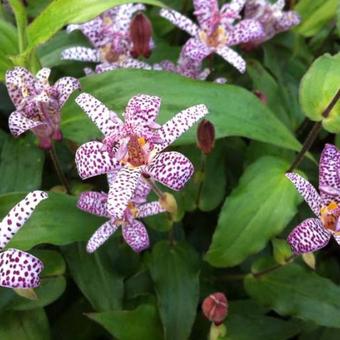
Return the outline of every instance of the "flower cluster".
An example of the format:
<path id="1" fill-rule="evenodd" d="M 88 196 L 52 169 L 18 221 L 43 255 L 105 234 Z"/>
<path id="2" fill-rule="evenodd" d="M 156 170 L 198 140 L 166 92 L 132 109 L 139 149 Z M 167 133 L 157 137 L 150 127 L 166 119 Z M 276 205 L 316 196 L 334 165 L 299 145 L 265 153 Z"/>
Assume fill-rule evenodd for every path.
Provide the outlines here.
<path id="1" fill-rule="evenodd" d="M 64 77 L 60 79 L 52 86 L 49 84 L 48 80 L 50 73 L 50 69 L 46 68 L 41 69 L 35 76 L 23 67 L 16 67 L 12 70 L 7 71 L 6 76 L 6 85 L 11 99 L 16 108 L 9 118 L 9 127 L 12 134 L 17 137 L 26 131 L 31 130 L 39 138 L 39 146 L 44 149 L 50 149 L 52 145 L 52 140 L 62 140 L 62 134 L 60 130 L 60 113 L 61 109 L 73 91 L 80 88 L 80 84 L 77 79 L 70 77 Z"/>
<path id="2" fill-rule="evenodd" d="M 321 155 L 319 167 L 319 194 L 313 186 L 309 182 L 299 175 L 294 173 L 288 173 L 287 176 L 290 179 L 311 209 L 318 218 L 310 218 L 305 220 L 292 231 L 288 237 L 288 241 L 292 248 L 294 253 L 298 255 L 304 253 L 313 252 L 326 246 L 333 235 L 336 242 L 340 244 L 340 179 L 339 175 L 340 165 L 340 151 L 333 145 L 327 144 L 324 149 Z"/>

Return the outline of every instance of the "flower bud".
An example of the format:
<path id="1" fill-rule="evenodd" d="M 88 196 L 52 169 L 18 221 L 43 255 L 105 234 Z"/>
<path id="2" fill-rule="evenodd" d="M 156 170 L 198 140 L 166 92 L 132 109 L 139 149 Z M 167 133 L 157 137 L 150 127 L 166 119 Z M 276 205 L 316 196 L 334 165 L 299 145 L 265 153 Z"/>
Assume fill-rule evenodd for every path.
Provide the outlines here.
<path id="1" fill-rule="evenodd" d="M 177 203 L 175 198 L 172 194 L 165 192 L 159 200 L 160 204 L 162 207 L 163 208 L 170 213 L 176 213 L 177 211 Z"/>
<path id="2" fill-rule="evenodd" d="M 141 55 L 147 58 L 151 55 L 152 33 L 152 25 L 150 21 L 143 13 L 139 12 L 134 17 L 131 22 L 130 27 L 130 36 L 133 45 L 132 49 L 131 54 L 135 59 Z"/>
<path id="3" fill-rule="evenodd" d="M 228 304 L 226 296 L 222 293 L 221 292 L 217 292 L 210 295 L 203 301 L 202 308 L 203 313 L 207 319 L 213 322 L 218 325 L 219 324 L 221 324 L 226 317 L 228 312 Z"/>
<path id="4" fill-rule="evenodd" d="M 200 150 L 205 154 L 207 155 L 208 154 L 213 150 L 215 142 L 215 129 L 213 124 L 209 121 L 204 119 L 200 123 L 197 130 L 197 145 Z"/>

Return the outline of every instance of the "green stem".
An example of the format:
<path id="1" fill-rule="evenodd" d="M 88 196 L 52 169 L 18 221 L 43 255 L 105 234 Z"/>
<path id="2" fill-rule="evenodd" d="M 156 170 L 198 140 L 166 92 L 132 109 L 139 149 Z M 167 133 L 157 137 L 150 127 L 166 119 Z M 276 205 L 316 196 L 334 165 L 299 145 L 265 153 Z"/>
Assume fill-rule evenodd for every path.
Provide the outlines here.
<path id="1" fill-rule="evenodd" d="M 206 164 L 206 156 L 202 151 L 201 156 L 200 166 L 199 173 L 199 185 L 196 200 L 196 205 L 198 209 L 199 205 L 203 187 L 205 170 Z"/>
<path id="2" fill-rule="evenodd" d="M 277 264 L 273 266 L 256 273 L 253 273 L 253 276 L 256 278 L 258 278 L 262 276 L 278 269 L 286 265 L 292 260 L 294 259 L 295 255 L 291 255 L 290 257 L 286 258 L 286 263 L 282 264 Z"/>

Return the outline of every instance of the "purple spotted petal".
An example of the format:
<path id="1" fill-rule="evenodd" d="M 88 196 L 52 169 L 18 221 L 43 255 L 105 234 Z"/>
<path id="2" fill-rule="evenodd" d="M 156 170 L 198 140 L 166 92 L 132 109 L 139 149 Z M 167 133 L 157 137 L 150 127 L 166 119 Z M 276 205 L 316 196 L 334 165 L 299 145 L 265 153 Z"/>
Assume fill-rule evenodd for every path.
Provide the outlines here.
<path id="1" fill-rule="evenodd" d="M 221 7 L 221 12 L 226 13 L 230 12 L 234 12 L 235 14 L 239 14 L 243 8 L 247 0 L 233 0 L 229 3 L 225 4 Z"/>
<path id="2" fill-rule="evenodd" d="M 128 103 L 124 113 L 125 123 L 130 124 L 130 123 L 135 124 L 141 124 L 143 125 L 154 122 L 156 120 L 160 107 L 161 103 L 161 99 L 159 97 L 148 95 L 141 94 L 131 98 Z"/>
<path id="3" fill-rule="evenodd" d="M 205 58 L 213 52 L 213 49 L 202 43 L 198 37 L 193 37 L 195 38 L 191 38 L 186 42 L 181 51 L 178 63 L 183 68 L 191 68 L 200 66 L 200 65 Z"/>
<path id="4" fill-rule="evenodd" d="M 245 19 L 240 22 L 234 26 L 228 32 L 228 38 L 227 42 L 228 46 L 237 45 L 242 43 L 246 43 L 250 41 L 259 39 L 264 36 L 264 32 L 261 24 L 254 20 L 249 20 Z"/>
<path id="5" fill-rule="evenodd" d="M 9 117 L 8 123 L 11 134 L 16 137 L 20 135 L 26 131 L 34 128 L 41 125 L 44 125 L 45 123 L 39 121 L 35 121 L 31 119 L 25 117 L 22 113 L 18 111 L 14 111 Z"/>
<path id="6" fill-rule="evenodd" d="M 118 133 L 119 129 L 122 125 L 122 122 L 116 113 L 110 110 L 103 104 L 97 99 L 91 95 L 87 93 L 81 93 L 75 100 L 76 102 L 89 117 L 96 125 L 105 136 L 114 135 Z"/>
<path id="7" fill-rule="evenodd" d="M 79 199 L 77 203 L 77 207 L 82 210 L 92 214 L 109 218 L 109 216 L 107 212 L 107 199 L 108 195 L 104 193 L 99 192 L 89 191 L 90 192 L 85 192 L 81 193 Z"/>
<path id="8" fill-rule="evenodd" d="M 120 219 L 122 218 L 125 210 L 126 210 L 128 203 L 131 199 L 134 193 L 140 178 L 140 168 L 131 169 L 127 167 L 122 167 L 119 171 L 116 176 L 114 181 L 110 186 L 108 198 L 108 212 L 113 218 Z"/>
<path id="9" fill-rule="evenodd" d="M 178 113 L 171 119 L 167 122 L 158 130 L 160 137 L 164 142 L 156 145 L 155 148 L 156 150 L 161 151 L 172 143 L 180 136 L 185 132 L 193 125 L 207 114 L 208 114 L 208 110 L 206 106 L 202 104 L 200 104 L 188 108 Z"/>
<path id="10" fill-rule="evenodd" d="M 193 0 L 193 5 L 195 10 L 194 13 L 201 28 L 207 31 L 210 31 L 214 22 L 214 18 L 218 18 L 219 14 L 218 1 L 216 0 Z"/>
<path id="11" fill-rule="evenodd" d="M 122 33 L 124 32 L 128 32 L 133 14 L 139 11 L 141 11 L 145 10 L 145 6 L 142 4 L 126 4 L 117 7 L 116 17 L 115 18 L 113 31 Z"/>
<path id="12" fill-rule="evenodd" d="M 163 8 L 160 12 L 160 16 L 168 20 L 176 26 L 185 31 L 189 34 L 193 36 L 197 35 L 198 29 L 197 25 L 193 23 L 190 19 L 184 16 L 178 12 L 173 10 Z"/>
<path id="13" fill-rule="evenodd" d="M 172 189 L 177 191 L 182 189 L 186 183 L 190 178 L 193 174 L 194 168 L 191 162 L 183 155 L 177 152 L 164 152 L 157 155 L 147 169 L 147 173 L 154 179 Z"/>
<path id="14" fill-rule="evenodd" d="M 124 238 L 127 243 L 134 251 L 138 253 L 148 248 L 149 246 L 149 239 L 147 231 L 144 225 L 140 222 L 136 220 L 133 220 L 133 223 L 122 226 L 122 234 Z"/>
<path id="15" fill-rule="evenodd" d="M 109 239 L 112 234 L 118 229 L 118 225 L 114 224 L 114 220 L 110 220 L 105 223 L 100 227 L 96 230 L 96 231 L 91 237 L 87 244 L 86 248 L 87 252 L 92 253 L 97 249 L 105 242 Z"/>
<path id="16" fill-rule="evenodd" d="M 322 205 L 322 201 L 321 198 L 315 188 L 305 179 L 301 176 L 295 173 L 287 173 L 286 175 L 295 186 L 297 190 L 304 199 L 316 216 L 320 216 L 320 210 Z"/>
<path id="17" fill-rule="evenodd" d="M 50 75 L 51 71 L 51 69 L 47 68 L 42 68 L 41 71 L 40 69 L 36 75 L 36 79 L 37 79 L 41 82 L 47 84 L 48 84 L 48 79 Z"/>
<path id="18" fill-rule="evenodd" d="M 334 233 L 332 233 L 334 239 L 340 246 L 340 233 L 338 232 Z"/>
<path id="19" fill-rule="evenodd" d="M 339 203 L 340 199 L 340 153 L 335 146 L 330 144 L 326 144 L 323 150 L 320 158 L 319 167 L 319 189 L 323 204 L 326 205 L 331 201 L 334 200 Z"/>
<path id="20" fill-rule="evenodd" d="M 272 6 L 273 11 L 274 10 L 281 11 L 284 9 L 285 4 L 285 0 L 277 0 Z"/>
<path id="21" fill-rule="evenodd" d="M 39 274 L 43 269 L 43 263 L 37 258 L 25 252 L 12 248 L 0 253 L 0 286 L 10 288 L 35 288 L 39 286 L 40 282 Z"/>
<path id="22" fill-rule="evenodd" d="M 234 51 L 230 48 L 226 46 L 222 47 L 219 47 L 216 52 L 229 63 L 235 67 L 239 72 L 244 73 L 246 69 L 246 63 L 244 60 L 238 53 Z"/>
<path id="23" fill-rule="evenodd" d="M 149 184 L 142 178 L 141 178 L 138 183 L 134 193 L 133 196 L 132 201 L 138 204 L 143 203 L 145 202 L 147 197 L 151 190 L 151 188 Z"/>
<path id="24" fill-rule="evenodd" d="M 64 77 L 60 79 L 54 84 L 53 88 L 57 90 L 58 95 L 58 99 L 60 107 L 62 107 L 68 99 L 71 94 L 76 90 L 80 90 L 81 86 L 80 87 L 80 83 L 76 78 L 70 77 Z"/>
<path id="25" fill-rule="evenodd" d="M 314 218 L 309 218 L 311 219 L 307 219 L 299 225 L 289 234 L 288 238 L 288 242 L 293 250 L 294 254 L 298 255 L 304 253 L 313 252 L 326 246 L 329 241 L 331 234 L 324 227 L 322 222 L 318 219 Z"/>
<path id="26" fill-rule="evenodd" d="M 137 217 L 139 218 L 143 218 L 149 216 L 156 215 L 158 214 L 167 211 L 160 205 L 159 201 L 156 201 L 152 202 L 146 203 L 138 207 L 138 212 Z"/>
<path id="27" fill-rule="evenodd" d="M 77 151 L 75 156 L 75 160 L 79 176 L 83 179 L 107 173 L 115 170 L 120 164 L 116 159 L 112 158 L 106 150 L 104 144 L 100 142 L 94 141 L 83 144 L 79 147 Z"/>
<path id="28" fill-rule="evenodd" d="M 66 49 L 62 51 L 61 55 L 61 59 L 66 60 L 86 61 L 87 62 L 100 62 L 100 52 L 95 49 L 90 48 L 86 47 L 72 47 Z"/>
<path id="29" fill-rule="evenodd" d="M 150 65 L 142 61 L 128 57 L 126 57 L 119 61 L 112 63 L 102 63 L 96 66 L 96 73 L 101 73 L 113 70 L 122 68 L 125 69 L 130 69 L 130 68 L 134 69 L 138 69 L 151 70 L 152 68 Z"/>
<path id="30" fill-rule="evenodd" d="M 29 71 L 22 67 L 15 67 L 15 68 L 6 72 L 6 86 L 10 97 L 14 105 L 18 107 L 24 98 L 24 97 L 36 94 L 34 85 L 36 82 L 35 78 Z"/>
<path id="31" fill-rule="evenodd" d="M 15 205 L 3 219 L 0 224 L 0 250 L 4 248 L 15 234 L 31 216 L 34 210 L 40 202 L 48 197 L 47 193 L 42 191 L 34 191 L 29 193 L 25 198 Z"/>
<path id="32" fill-rule="evenodd" d="M 274 25 L 275 29 L 277 32 L 281 32 L 286 31 L 299 24 L 301 20 L 299 16 L 296 12 L 292 11 L 287 11 L 289 12 L 283 12 L 281 17 L 276 21 Z"/>

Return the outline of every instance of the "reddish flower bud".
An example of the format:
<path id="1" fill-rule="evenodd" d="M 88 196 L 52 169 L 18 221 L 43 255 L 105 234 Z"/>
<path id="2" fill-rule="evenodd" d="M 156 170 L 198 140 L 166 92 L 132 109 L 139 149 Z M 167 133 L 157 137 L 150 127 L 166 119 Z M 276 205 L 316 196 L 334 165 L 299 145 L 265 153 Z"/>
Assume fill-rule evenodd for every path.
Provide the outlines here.
<path id="1" fill-rule="evenodd" d="M 258 90 L 255 90 L 253 93 L 256 95 L 263 104 L 267 104 L 268 100 L 266 95 L 262 92 Z"/>
<path id="2" fill-rule="evenodd" d="M 200 123 L 197 130 L 197 145 L 200 150 L 206 155 L 210 153 L 214 147 L 215 141 L 215 129 L 213 124 L 209 121 L 204 119 Z"/>
<path id="3" fill-rule="evenodd" d="M 219 292 L 217 292 L 210 295 L 203 301 L 202 308 L 203 313 L 207 319 L 215 323 L 216 325 L 221 324 L 226 317 L 228 312 L 228 302 L 226 297 L 223 293 Z"/>
<path id="4" fill-rule="evenodd" d="M 130 36 L 133 45 L 132 49 L 131 54 L 135 59 L 141 55 L 147 58 L 151 55 L 151 49 L 152 29 L 152 25 L 150 21 L 143 13 L 139 12 L 134 17 L 131 22 L 130 27 Z"/>

